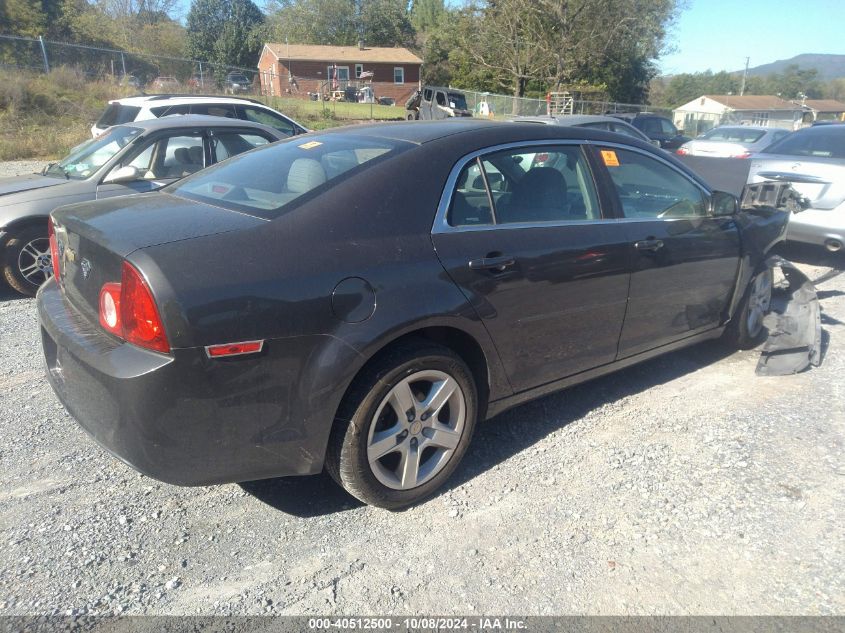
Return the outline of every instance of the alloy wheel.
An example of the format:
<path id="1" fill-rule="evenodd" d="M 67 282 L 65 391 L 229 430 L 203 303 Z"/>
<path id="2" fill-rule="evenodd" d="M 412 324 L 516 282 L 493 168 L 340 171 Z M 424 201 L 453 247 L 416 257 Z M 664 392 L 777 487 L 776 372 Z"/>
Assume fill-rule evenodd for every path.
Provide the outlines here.
<path id="1" fill-rule="evenodd" d="M 757 275 L 752 283 L 749 300 L 746 325 L 748 333 L 752 338 L 757 336 L 763 328 L 763 319 L 770 309 L 772 290 L 772 275 L 771 271 L 766 271 Z"/>
<path id="2" fill-rule="evenodd" d="M 52 277 L 52 262 L 48 237 L 39 237 L 28 242 L 21 249 L 18 255 L 18 269 L 22 277 L 29 283 L 35 286 L 39 286 Z"/>
<path id="3" fill-rule="evenodd" d="M 438 370 L 424 370 L 409 375 L 396 384 L 382 400 L 369 426 L 367 442 L 367 457 L 371 470 L 380 483 L 394 490 L 407 490 L 423 485 L 443 469 L 452 457 L 460 441 L 466 422 L 466 398 L 458 382 L 446 373 Z"/>

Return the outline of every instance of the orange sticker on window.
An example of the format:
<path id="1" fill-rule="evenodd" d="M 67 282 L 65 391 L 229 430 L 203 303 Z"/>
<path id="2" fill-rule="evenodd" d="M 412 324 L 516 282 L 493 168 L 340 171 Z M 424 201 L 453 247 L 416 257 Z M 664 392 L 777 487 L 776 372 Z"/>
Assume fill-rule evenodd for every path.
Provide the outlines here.
<path id="1" fill-rule="evenodd" d="M 609 150 L 601 150 L 600 152 L 603 159 L 605 165 L 609 167 L 615 167 L 620 165 L 618 158 L 615 151 Z"/>

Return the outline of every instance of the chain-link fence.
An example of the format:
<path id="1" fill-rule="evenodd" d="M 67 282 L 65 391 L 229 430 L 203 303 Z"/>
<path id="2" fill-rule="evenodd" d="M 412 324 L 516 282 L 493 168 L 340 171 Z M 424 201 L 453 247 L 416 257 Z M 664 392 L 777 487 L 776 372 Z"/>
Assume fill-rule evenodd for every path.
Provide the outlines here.
<path id="1" fill-rule="evenodd" d="M 561 113 L 555 111 L 555 106 L 551 99 L 526 98 L 460 89 L 466 97 L 468 107 L 477 115 L 489 115 L 495 118 L 507 118 L 515 116 L 543 116 L 551 113 Z M 570 100 L 564 113 L 573 114 L 589 114 L 593 115 L 608 114 L 646 112 L 655 113 L 672 118 L 671 110 L 646 105 L 581 99 L 574 95 Z"/>
<path id="2" fill-rule="evenodd" d="M 157 91 L 180 92 L 197 92 L 223 90 L 227 89 L 226 76 L 232 72 L 243 73 L 257 90 L 257 69 L 221 65 L 199 60 L 146 54 L 16 36 L 0 35 L 0 66 L 47 72 L 52 68 L 70 65 L 91 78 L 113 78 L 139 89 L 149 87 Z"/>

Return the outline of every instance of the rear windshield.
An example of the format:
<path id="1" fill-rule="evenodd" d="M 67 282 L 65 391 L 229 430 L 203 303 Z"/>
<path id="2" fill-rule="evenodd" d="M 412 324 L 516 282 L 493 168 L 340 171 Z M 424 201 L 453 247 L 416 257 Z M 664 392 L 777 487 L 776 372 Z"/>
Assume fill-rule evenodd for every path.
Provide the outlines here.
<path id="1" fill-rule="evenodd" d="M 806 128 L 793 133 L 767 147 L 763 152 L 769 154 L 781 154 L 786 155 L 844 159 L 845 155 L 845 127 L 833 126 L 820 126 L 811 128 Z"/>
<path id="2" fill-rule="evenodd" d="M 760 139 L 765 133 L 765 131 L 739 127 L 737 128 L 715 128 L 703 134 L 700 138 L 712 141 L 718 141 L 738 143 L 753 143 Z"/>
<path id="3" fill-rule="evenodd" d="M 373 139 L 344 135 L 326 135 L 283 142 L 256 149 L 197 173 L 166 188 L 171 194 L 269 219 L 277 217 L 340 182 L 344 177 L 363 170 L 410 147 L 408 143 L 384 139 Z"/>
<path id="4" fill-rule="evenodd" d="M 136 116 L 142 108 L 134 106 L 124 105 L 117 103 L 110 103 L 105 110 L 97 122 L 97 127 L 103 128 L 135 121 Z"/>

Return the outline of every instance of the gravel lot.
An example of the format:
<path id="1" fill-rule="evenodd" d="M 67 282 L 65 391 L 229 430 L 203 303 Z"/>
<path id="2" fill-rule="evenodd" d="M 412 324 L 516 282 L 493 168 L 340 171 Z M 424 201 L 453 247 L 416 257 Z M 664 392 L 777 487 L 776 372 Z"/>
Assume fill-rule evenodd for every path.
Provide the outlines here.
<path id="1" fill-rule="evenodd" d="M 845 461 L 842 454 L 845 435 L 845 274 L 820 283 L 826 346 L 822 366 L 796 376 L 768 378 L 754 376 L 758 352 L 732 352 L 712 343 L 675 353 L 512 410 L 483 425 L 448 490 L 423 505 L 398 514 L 361 506 L 324 476 L 189 489 L 170 486 L 139 475 L 95 446 L 60 406 L 43 376 L 34 302 L 0 288 L 0 596 L 0 614 L 472 614 L 845 614 Z M 793 253 L 813 279 L 843 264 L 806 251 Z M 0 164 L 3 174 L 32 171 L 36 163 Z"/>

